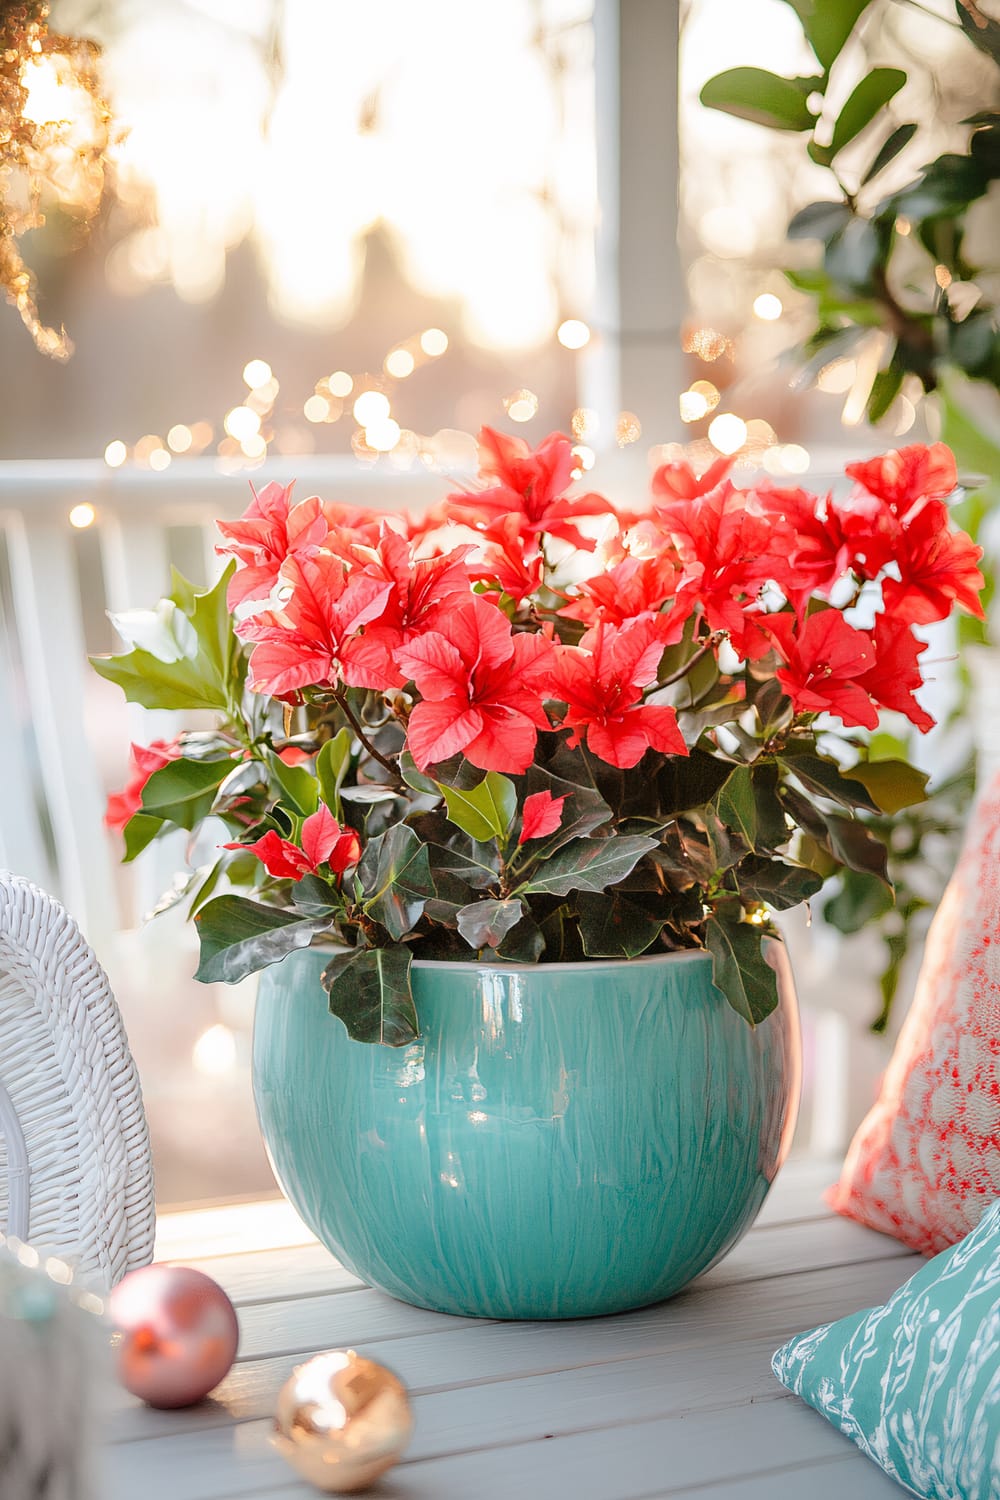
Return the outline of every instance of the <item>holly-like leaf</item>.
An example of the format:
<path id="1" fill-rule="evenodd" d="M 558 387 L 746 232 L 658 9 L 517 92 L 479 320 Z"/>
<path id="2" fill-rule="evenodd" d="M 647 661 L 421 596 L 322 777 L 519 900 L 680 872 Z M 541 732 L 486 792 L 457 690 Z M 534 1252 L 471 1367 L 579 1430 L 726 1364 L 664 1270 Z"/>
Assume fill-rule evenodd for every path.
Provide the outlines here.
<path id="1" fill-rule="evenodd" d="M 777 1007 L 778 999 L 776 975 L 764 957 L 761 946 L 762 930 L 757 926 L 739 920 L 735 913 L 719 909 L 706 922 L 707 944 L 713 960 L 715 984 L 732 1008 L 753 1026 L 763 1020 Z"/>
<path id="2" fill-rule="evenodd" d="M 579 893 L 575 899 L 580 933 L 585 953 L 589 957 L 633 958 L 645 952 L 658 939 L 663 927 L 663 916 L 648 912 L 618 891 L 610 895 Z"/>
<path id="3" fill-rule="evenodd" d="M 190 831 L 208 815 L 215 799 L 217 789 L 232 769 L 232 762 L 228 759 L 201 761 L 179 758 L 168 762 L 150 775 L 142 791 L 142 812 L 167 821 Z"/>
<path id="4" fill-rule="evenodd" d="M 903 123 L 893 130 L 876 154 L 862 179 L 862 186 L 870 181 L 880 172 L 902 151 L 912 138 L 918 128 L 915 123 Z"/>
<path id="5" fill-rule="evenodd" d="M 794 215 L 787 228 L 787 236 L 791 239 L 807 239 L 812 238 L 827 241 L 843 230 L 852 217 L 851 208 L 842 201 L 820 201 L 806 205 Z"/>
<path id="6" fill-rule="evenodd" d="M 320 790 L 318 780 L 302 765 L 286 765 L 277 753 L 270 749 L 267 756 L 269 769 L 283 799 L 302 816 L 309 816 L 317 810 Z"/>
<path id="7" fill-rule="evenodd" d="M 604 839 L 579 838 L 566 845 L 537 869 L 530 879 L 519 887 L 519 891 L 553 895 L 563 895 L 581 891 L 600 892 L 616 884 L 630 874 L 642 856 L 657 847 L 655 839 L 639 836 L 618 836 Z"/>
<path id="8" fill-rule="evenodd" d="M 202 950 L 195 977 L 203 982 L 234 983 L 308 945 L 317 934 L 329 927 L 329 916 L 305 918 L 234 895 L 223 895 L 206 904 L 194 918 Z"/>
<path id="9" fill-rule="evenodd" d="M 545 949 L 545 938 L 541 928 L 531 915 L 526 913 L 522 918 L 506 935 L 495 951 L 498 958 L 509 962 L 534 963 L 538 961 Z"/>
<path id="10" fill-rule="evenodd" d="M 477 951 L 487 948 L 498 948 L 507 934 L 519 923 L 525 913 L 522 903 L 518 898 L 498 899 L 474 901 L 457 912 L 457 925 L 459 933 L 469 946 Z"/>
<path id="11" fill-rule="evenodd" d="M 866 789 L 882 811 L 892 814 L 928 800 L 927 787 L 929 775 L 915 767 L 899 760 L 888 759 L 863 762 L 851 768 L 847 775 L 848 779 L 860 782 Z"/>
<path id="12" fill-rule="evenodd" d="M 400 939 L 409 933 L 420 919 L 426 900 L 435 895 L 427 847 L 410 827 L 402 823 L 396 823 L 368 843 L 358 867 L 358 874 L 365 897 L 363 904 L 365 913 L 383 926 L 393 939 Z"/>
<path id="13" fill-rule="evenodd" d="M 129 863 L 137 857 L 166 825 L 163 818 L 138 811 L 129 820 L 123 830 L 124 853 L 122 863 Z"/>
<path id="14" fill-rule="evenodd" d="M 826 758 L 811 753 L 791 755 L 787 753 L 778 761 L 785 771 L 790 772 L 807 790 L 849 808 L 861 807 L 869 811 L 878 811 L 878 805 L 866 788 L 854 775 L 852 771 L 843 773 L 836 763 Z"/>
<path id="15" fill-rule="evenodd" d="M 738 67 L 713 76 L 702 88 L 700 98 L 702 104 L 750 121 L 781 130 L 799 131 L 812 130 L 817 117 L 807 104 L 807 98 L 823 80 L 814 78 L 785 78 L 758 67 Z"/>
<path id="16" fill-rule="evenodd" d="M 798 905 L 816 895 L 823 885 L 823 878 L 812 869 L 801 865 L 751 854 L 737 866 L 734 873 L 740 895 L 745 902 L 762 902 L 776 910 L 785 910 Z"/>
<path id="17" fill-rule="evenodd" d="M 758 815 L 750 767 L 738 766 L 732 772 L 713 803 L 724 826 L 738 834 L 750 849 L 755 848 L 757 843 Z"/>
<path id="18" fill-rule="evenodd" d="M 484 888 L 493 884 L 499 877 L 499 861 L 495 845 L 491 843 L 478 843 L 462 835 L 457 835 L 447 846 L 428 844 L 432 874 L 436 879 L 439 874 L 460 879 L 467 885 L 474 888 Z"/>
<path id="19" fill-rule="evenodd" d="M 832 137 L 828 146 L 822 149 L 824 156 L 823 165 L 833 160 L 839 152 L 867 127 L 906 82 L 906 74 L 901 69 L 880 67 L 873 69 L 856 85 L 843 106 L 835 123 Z"/>
<path id="20" fill-rule="evenodd" d="M 842 933 L 852 935 L 871 923 L 877 922 L 893 908 L 894 902 L 891 892 L 877 877 L 848 869 L 840 871 L 840 890 L 823 905 L 822 912 L 824 919 Z"/>
<path id="21" fill-rule="evenodd" d="M 731 765 L 719 757 L 693 748 L 688 757 L 670 756 L 656 774 L 656 807 L 663 817 L 669 817 L 706 805 L 721 788 L 731 774 Z"/>
<path id="22" fill-rule="evenodd" d="M 843 864 L 854 870 L 874 875 L 887 886 L 892 888 L 887 871 L 887 850 L 885 844 L 872 833 L 866 825 L 858 820 L 837 814 L 824 815 L 829 845 L 834 856 Z"/>
<path id="23" fill-rule="evenodd" d="M 798 16 L 807 40 L 823 68 L 829 72 L 870 0 L 787 0 Z"/>
<path id="24" fill-rule="evenodd" d="M 525 796 L 548 790 L 553 798 L 565 797 L 560 825 L 551 836 L 539 842 L 537 849 L 531 852 L 546 858 L 571 839 L 590 835 L 612 819 L 612 809 L 596 789 L 555 775 L 533 764 L 524 777 Z"/>
<path id="25" fill-rule="evenodd" d="M 517 810 L 517 797 L 514 783 L 508 778 L 496 772 L 489 772 L 480 784 L 468 790 L 438 783 L 438 788 L 445 798 L 448 819 L 475 840 L 485 841 L 495 837 L 503 839 L 509 831 Z"/>
<path id="26" fill-rule="evenodd" d="M 406 1045 L 420 1036 L 411 985 L 411 952 L 405 945 L 394 945 L 389 947 L 353 949 L 334 957 L 323 972 L 322 983 L 329 993 L 329 1011 L 343 1022 L 350 1036 L 356 1041 L 398 1047 Z"/>
<path id="27" fill-rule="evenodd" d="M 340 790 L 350 765 L 352 740 L 351 732 L 345 727 L 321 746 L 316 758 L 316 775 L 322 800 L 337 819 L 341 816 L 340 800 Z"/>

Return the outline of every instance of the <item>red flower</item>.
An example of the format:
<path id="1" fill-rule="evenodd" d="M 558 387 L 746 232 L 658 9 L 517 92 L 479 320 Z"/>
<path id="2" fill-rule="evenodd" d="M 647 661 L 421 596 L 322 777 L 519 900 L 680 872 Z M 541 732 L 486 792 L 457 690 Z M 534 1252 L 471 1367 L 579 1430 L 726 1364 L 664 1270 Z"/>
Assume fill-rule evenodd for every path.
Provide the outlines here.
<path id="1" fill-rule="evenodd" d="M 946 506 L 940 500 L 930 500 L 902 528 L 894 555 L 901 579 L 886 578 L 882 584 L 886 610 L 903 622 L 923 624 L 946 618 L 957 604 L 979 619 L 985 617 L 979 595 L 985 580 L 977 565 L 983 554 L 965 531 L 950 531 Z"/>
<path id="2" fill-rule="evenodd" d="M 258 493 L 238 522 L 217 522 L 218 530 L 231 541 L 216 548 L 217 554 L 235 556 L 240 566 L 228 586 L 227 602 L 231 611 L 244 600 L 266 598 L 276 582 L 282 565 L 289 555 L 313 555 L 326 539 L 329 527 L 320 500 L 314 496 L 296 505 L 291 502 L 292 483 L 285 488 L 272 481 Z"/>
<path id="3" fill-rule="evenodd" d="M 657 554 L 650 557 L 626 556 L 623 560 L 579 585 L 579 597 L 559 612 L 563 616 L 591 623 L 598 621 L 618 625 L 639 617 L 658 614 L 665 603 L 675 597 L 682 575 L 671 549 L 661 547 Z M 664 639 L 664 645 L 677 641 L 683 632 L 684 619 L 680 618 Z"/>
<path id="4" fill-rule="evenodd" d="M 845 726 L 877 727 L 878 715 L 865 688 L 857 680 L 875 666 L 875 653 L 870 635 L 848 625 L 838 610 L 830 609 L 814 613 L 800 626 L 789 613 L 764 616 L 760 625 L 771 637 L 785 665 L 775 673 L 797 712 L 808 713 L 829 712 L 839 717 Z"/>
<path id="5" fill-rule="evenodd" d="M 377 547 L 354 546 L 352 555 L 361 565 L 361 574 L 391 587 L 384 610 L 347 652 L 345 678 L 353 685 L 383 690 L 404 685 L 405 680 L 394 663 L 392 652 L 425 630 L 444 626 L 451 605 L 470 596 L 470 580 L 463 561 L 473 546 L 462 546 L 442 556 L 412 561 L 410 542 L 403 536 L 384 525 Z"/>
<path id="6" fill-rule="evenodd" d="M 643 689 L 655 681 L 664 646 L 662 629 L 657 620 L 645 618 L 619 629 L 601 623 L 586 634 L 578 647 L 561 647 L 553 674 L 554 693 L 568 705 L 563 725 L 574 731 L 568 742 L 573 749 L 585 738 L 588 748 L 607 763 L 624 768 L 635 766 L 649 747 L 667 754 L 688 754 L 673 707 L 640 703 Z"/>
<path id="7" fill-rule="evenodd" d="M 104 821 L 108 828 L 120 834 L 133 815 L 141 809 L 142 793 L 151 774 L 182 755 L 179 740 L 168 741 L 156 740 L 145 746 L 131 744 L 130 751 L 133 773 L 122 791 L 109 795 Z"/>
<path id="8" fill-rule="evenodd" d="M 484 548 L 482 562 L 469 566 L 469 577 L 474 580 L 494 584 L 517 603 L 540 588 L 543 580 L 544 561 L 537 545 L 537 539 L 530 537 L 526 540 L 522 534 L 522 518 L 516 514 L 508 514 L 492 524 L 485 533 L 492 545 Z"/>
<path id="9" fill-rule="evenodd" d="M 395 651 L 396 664 L 414 681 L 424 700 L 416 704 L 408 720 L 407 743 L 415 762 L 422 770 L 461 752 L 480 769 L 522 773 L 532 761 L 538 730 L 550 728 L 539 691 L 547 685 L 554 648 L 542 634 L 512 633 L 510 622 L 500 610 L 480 596 L 472 596 L 448 610 L 447 635 L 431 630 Z"/>
<path id="10" fill-rule="evenodd" d="M 930 446 L 917 444 L 889 452 L 871 460 L 848 465 L 845 472 L 855 479 L 871 494 L 883 500 L 896 515 L 903 516 L 921 499 L 949 495 L 956 487 L 958 482 L 954 456 L 946 444 L 938 442 Z"/>
<path id="11" fill-rule="evenodd" d="M 528 841 L 544 837 L 556 831 L 561 824 L 563 804 L 570 794 L 555 798 L 547 789 L 527 796 L 524 803 L 522 817 L 522 827 L 518 842 L 519 846 Z"/>
<path id="12" fill-rule="evenodd" d="M 682 460 L 665 463 L 655 470 L 651 483 L 653 494 L 666 499 L 690 500 L 706 494 L 717 486 L 726 477 L 735 461 L 734 457 L 723 456 L 713 462 L 700 477 L 696 476 L 691 466 Z"/>
<path id="13" fill-rule="evenodd" d="M 875 666 L 858 678 L 858 683 L 880 706 L 903 713 L 922 733 L 934 727 L 935 721 L 914 698 L 914 692 L 924 684 L 917 658 L 927 647 L 927 643 L 919 641 L 905 622 L 890 619 L 885 613 L 876 617 L 874 629 Z"/>
<path id="14" fill-rule="evenodd" d="M 585 550 L 594 551 L 596 542 L 581 535 L 571 519 L 586 515 L 601 515 L 613 512 L 609 501 L 593 493 L 571 498 L 565 497 L 576 463 L 570 439 L 561 433 L 552 433 L 533 451 L 525 440 L 482 427 L 479 437 L 480 477 L 499 482 L 474 494 L 453 494 L 450 498 L 453 518 L 481 528 L 511 513 L 519 516 L 521 533 L 535 537 L 546 532 Z"/>
<path id="15" fill-rule="evenodd" d="M 383 612 L 393 585 L 358 572 L 349 578 L 341 562 L 328 553 L 316 558 L 289 557 L 282 569 L 281 579 L 292 591 L 279 610 L 266 610 L 238 626 L 238 635 L 255 643 L 250 662 L 251 690 L 286 698 L 306 686 L 333 683 L 339 676 L 352 683 L 349 660 L 351 649 L 359 640 L 357 632 Z"/>
<path id="16" fill-rule="evenodd" d="M 301 846 L 281 837 L 276 831 L 270 830 L 253 844 L 227 843 L 223 847 L 233 850 L 245 850 L 255 855 L 273 877 L 300 880 L 305 874 L 314 873 L 325 863 L 333 875 L 340 875 L 360 860 L 361 847 L 358 835 L 352 828 L 342 829 L 324 803 L 315 812 L 304 820 L 301 831 Z"/>
<path id="17" fill-rule="evenodd" d="M 848 572 L 853 561 L 853 550 L 845 535 L 841 519 L 829 496 L 823 502 L 816 496 L 799 488 L 786 489 L 764 486 L 753 491 L 756 502 L 772 520 L 788 523 L 795 533 L 781 587 L 800 614 L 810 594 L 815 592 L 828 593 L 837 581 Z"/>

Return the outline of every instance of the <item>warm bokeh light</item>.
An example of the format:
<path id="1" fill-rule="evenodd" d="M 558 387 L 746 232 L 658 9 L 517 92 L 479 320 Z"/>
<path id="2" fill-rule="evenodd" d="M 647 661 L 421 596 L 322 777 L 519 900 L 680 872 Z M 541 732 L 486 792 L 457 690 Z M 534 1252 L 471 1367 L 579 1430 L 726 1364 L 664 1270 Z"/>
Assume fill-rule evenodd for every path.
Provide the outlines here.
<path id="1" fill-rule="evenodd" d="M 448 335 L 438 328 L 429 328 L 422 333 L 420 339 L 420 346 L 424 353 L 430 357 L 434 358 L 442 356 L 447 350 L 449 346 Z"/>
<path id="2" fill-rule="evenodd" d="M 149 453 L 147 460 L 150 468 L 156 471 L 162 471 L 169 467 L 172 460 L 170 452 L 162 446 L 158 446 Z"/>
<path id="3" fill-rule="evenodd" d="M 721 413 L 713 419 L 708 430 L 708 439 L 720 453 L 728 455 L 735 453 L 743 446 L 747 438 L 747 424 L 735 413 Z"/>
<path id="4" fill-rule="evenodd" d="M 308 421 L 315 423 L 320 423 L 326 421 L 330 414 L 330 405 L 326 398 L 318 394 L 313 394 L 304 402 L 303 412 Z"/>
<path id="5" fill-rule="evenodd" d="M 416 361 L 410 351 L 404 348 L 398 348 L 391 351 L 385 358 L 384 367 L 387 374 L 396 379 L 405 379 L 414 371 Z"/>
<path id="6" fill-rule="evenodd" d="M 359 426 L 367 428 L 376 425 L 389 417 L 391 408 L 389 399 L 382 391 L 366 390 L 359 395 L 353 406 L 353 415 Z"/>
<path id="7" fill-rule="evenodd" d="M 192 1062 L 196 1071 L 208 1076 L 221 1076 L 227 1074 L 235 1067 L 237 1059 L 237 1048 L 235 1036 L 231 1029 L 222 1024 L 215 1024 L 206 1029 L 197 1039 L 192 1050 Z"/>
<path id="8" fill-rule="evenodd" d="M 364 432 L 365 440 L 369 447 L 378 452 L 390 452 L 399 442 L 401 430 L 398 423 L 390 417 L 386 417 L 366 426 Z"/>
<path id="9" fill-rule="evenodd" d="M 104 460 L 107 465 L 112 468 L 120 467 L 126 460 L 128 451 L 125 442 L 116 439 L 108 443 L 104 451 Z"/>
<path id="10" fill-rule="evenodd" d="M 756 317 L 764 321 L 774 321 L 780 318 L 783 312 L 783 305 L 779 297 L 771 293 L 764 293 L 757 296 L 753 303 L 753 310 Z"/>
<path id="11" fill-rule="evenodd" d="M 243 380 L 250 389 L 257 389 L 267 385 L 272 379 L 272 370 L 270 365 L 262 359 L 253 359 L 246 364 L 243 370 Z"/>
<path id="12" fill-rule="evenodd" d="M 635 413 L 628 411 L 621 411 L 616 419 L 615 434 L 616 442 L 619 447 L 624 447 L 638 441 L 641 436 L 642 428 L 639 419 Z"/>
<path id="13" fill-rule="evenodd" d="M 533 419 L 537 414 L 539 407 L 538 397 L 533 391 L 521 388 L 504 399 L 504 407 L 510 419 L 517 422 L 527 422 Z"/>
<path id="14" fill-rule="evenodd" d="M 856 362 L 852 359 L 838 358 L 822 368 L 817 379 L 817 384 L 820 390 L 829 393 L 843 394 L 850 390 L 855 380 L 857 372 Z"/>
<path id="15" fill-rule="evenodd" d="M 782 465 L 786 472 L 794 474 L 804 473 L 808 470 L 811 460 L 808 451 L 799 444 L 784 444 L 779 451 Z"/>
<path id="16" fill-rule="evenodd" d="M 569 319 L 562 322 L 557 331 L 558 340 L 566 348 L 572 350 L 578 350 L 582 348 L 589 342 L 591 335 L 590 329 L 586 323 L 578 319 Z"/>
<path id="17" fill-rule="evenodd" d="M 593 468 L 596 461 L 596 456 L 594 450 L 585 444 L 576 444 L 572 449 L 573 454 L 576 456 L 580 470 L 585 472 Z"/>
<path id="18" fill-rule="evenodd" d="M 238 442 L 259 432 L 261 423 L 259 414 L 248 407 L 241 405 L 228 411 L 224 420 L 225 431 Z"/>
<path id="19" fill-rule="evenodd" d="M 352 376 L 344 370 L 338 370 L 329 376 L 327 383 L 332 394 L 343 399 L 352 393 L 354 383 Z"/>
<path id="20" fill-rule="evenodd" d="M 174 453 L 181 454 L 188 452 L 192 445 L 193 437 L 191 429 L 183 424 L 176 424 L 169 429 L 167 436 L 167 445 Z"/>
<path id="21" fill-rule="evenodd" d="M 68 519 L 73 527 L 79 529 L 84 529 L 92 525 L 96 518 L 96 512 L 93 506 L 89 503 L 84 502 L 76 505 L 70 510 Z"/>
<path id="22" fill-rule="evenodd" d="M 255 460 L 263 458 L 267 451 L 267 443 L 260 433 L 253 434 L 242 440 L 241 447 L 243 454 L 249 459 Z"/>
<path id="23" fill-rule="evenodd" d="M 598 413 L 590 408 L 578 408 L 573 411 L 571 418 L 571 431 L 574 436 L 581 439 L 587 437 L 594 436 L 599 430 L 599 420 Z"/>
<path id="24" fill-rule="evenodd" d="M 681 393 L 679 397 L 679 412 L 681 420 L 686 423 L 696 422 L 706 415 L 709 409 L 707 400 L 702 394 L 689 389 Z"/>

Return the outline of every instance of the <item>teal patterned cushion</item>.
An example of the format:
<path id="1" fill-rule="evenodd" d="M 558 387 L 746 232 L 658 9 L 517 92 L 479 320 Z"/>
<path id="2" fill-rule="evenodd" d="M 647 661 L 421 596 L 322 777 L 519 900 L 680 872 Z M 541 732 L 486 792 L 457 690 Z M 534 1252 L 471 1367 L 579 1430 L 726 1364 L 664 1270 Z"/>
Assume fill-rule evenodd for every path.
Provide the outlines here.
<path id="1" fill-rule="evenodd" d="M 990 1207 L 976 1229 L 916 1272 L 887 1303 L 795 1337 L 775 1354 L 772 1367 L 779 1380 L 823 1414 L 894 1478 L 928 1500 L 1000 1500 L 1000 1204 Z"/>

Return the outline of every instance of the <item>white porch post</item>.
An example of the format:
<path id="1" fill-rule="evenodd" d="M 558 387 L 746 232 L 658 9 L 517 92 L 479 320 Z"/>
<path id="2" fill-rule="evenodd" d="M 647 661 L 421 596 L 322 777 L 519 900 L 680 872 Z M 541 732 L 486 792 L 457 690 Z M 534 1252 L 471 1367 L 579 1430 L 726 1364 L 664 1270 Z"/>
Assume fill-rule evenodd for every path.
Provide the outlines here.
<path id="1" fill-rule="evenodd" d="M 615 449 L 614 420 L 620 410 L 635 412 L 643 427 L 642 439 L 621 455 L 627 467 L 636 473 L 650 444 L 677 437 L 677 398 L 682 386 L 681 326 L 685 297 L 677 239 L 679 161 L 678 154 L 678 36 L 679 0 L 596 0 L 594 13 L 596 106 L 598 123 L 597 165 L 600 218 L 596 248 L 596 279 L 593 321 L 596 335 L 581 368 L 581 403 L 598 411 L 603 422 L 595 440 L 602 451 Z"/>

